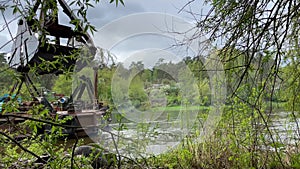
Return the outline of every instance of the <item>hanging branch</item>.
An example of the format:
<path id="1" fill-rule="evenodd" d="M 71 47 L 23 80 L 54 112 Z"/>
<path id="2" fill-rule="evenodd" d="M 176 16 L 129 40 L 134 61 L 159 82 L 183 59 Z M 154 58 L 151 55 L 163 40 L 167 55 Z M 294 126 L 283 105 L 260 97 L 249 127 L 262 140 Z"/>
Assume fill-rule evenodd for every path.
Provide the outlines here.
<path id="1" fill-rule="evenodd" d="M 44 159 L 41 158 L 37 155 L 31 151 L 27 149 L 14 139 L 4 132 L 0 131 L 0 134 L 4 136 L 10 140 L 23 150 L 23 151 L 28 153 L 35 157 L 40 161 L 44 163 L 44 164 L 47 163 Z"/>

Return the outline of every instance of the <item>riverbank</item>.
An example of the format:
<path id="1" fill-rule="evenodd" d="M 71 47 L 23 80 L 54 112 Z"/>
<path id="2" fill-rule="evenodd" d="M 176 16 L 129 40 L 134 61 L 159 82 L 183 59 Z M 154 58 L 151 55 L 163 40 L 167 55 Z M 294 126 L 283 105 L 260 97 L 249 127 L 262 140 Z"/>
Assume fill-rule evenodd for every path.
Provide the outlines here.
<path id="1" fill-rule="evenodd" d="M 208 137 L 201 143 L 195 141 L 200 136 L 200 132 L 196 131 L 193 135 L 187 135 L 179 145 L 162 154 L 148 158 L 138 159 L 139 164 L 146 168 L 198 168 L 207 168 L 211 169 L 222 168 L 265 168 L 280 169 L 285 168 L 289 169 L 294 168 L 300 168 L 300 160 L 299 137 L 296 122 L 290 119 L 291 115 L 284 107 L 285 103 L 280 103 L 272 102 L 272 109 L 267 108 L 264 112 L 259 112 L 245 104 L 241 104 L 232 106 L 226 106 L 223 113 L 220 121 L 212 135 Z M 163 108 L 167 112 L 174 112 L 182 110 L 182 107 L 177 106 Z M 202 107 L 202 110 L 209 110 L 209 107 Z M 189 110 L 195 110 L 197 107 L 190 107 Z M 132 164 L 134 167 L 139 168 L 139 166 Z M 298 122 L 300 119 L 296 119 Z"/>

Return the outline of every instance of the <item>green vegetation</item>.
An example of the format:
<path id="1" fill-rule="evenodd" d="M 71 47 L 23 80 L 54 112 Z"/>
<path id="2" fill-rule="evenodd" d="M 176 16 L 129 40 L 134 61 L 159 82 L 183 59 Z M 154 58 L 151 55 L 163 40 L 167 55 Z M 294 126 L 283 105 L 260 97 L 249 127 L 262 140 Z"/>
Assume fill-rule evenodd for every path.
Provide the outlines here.
<path id="1" fill-rule="evenodd" d="M 157 91 L 153 100 L 166 97 L 167 104 L 166 102 L 167 107 L 178 106 L 183 104 L 182 97 L 184 91 L 179 87 L 179 82 L 174 79 L 173 77 L 184 78 L 185 74 L 180 74 L 180 70 L 183 69 L 182 65 L 186 65 L 190 68 L 193 73 L 197 73 L 196 80 L 196 84 L 198 84 L 198 89 L 200 94 L 200 98 L 195 98 L 200 105 L 208 106 L 210 103 L 210 94 L 209 81 L 206 72 L 199 73 L 198 71 L 199 67 L 202 63 L 199 58 L 194 58 L 192 59 L 188 57 L 189 61 L 182 61 L 175 64 L 171 62 L 167 63 L 161 62 L 159 61 L 152 69 L 144 68 L 144 64 L 141 62 L 136 63 L 134 62 L 130 65 L 128 69 L 121 64 L 108 68 L 104 68 L 99 71 L 99 75 L 98 95 L 101 100 L 110 101 L 113 105 L 111 90 L 111 84 L 112 78 L 116 72 L 116 69 L 120 69 L 117 71 L 123 73 L 117 77 L 118 79 L 114 81 L 121 84 L 116 84 L 116 86 L 122 87 L 122 84 L 125 84 L 128 80 L 128 76 L 135 75 L 130 83 L 129 88 L 129 99 L 133 104 L 136 108 L 143 109 L 149 108 L 150 105 L 155 103 L 150 103 L 151 101 L 149 98 L 152 93 L 151 92 Z M 115 91 L 116 96 L 122 95 L 121 93 L 127 89 L 121 89 Z M 163 70 L 167 70 L 173 74 L 171 75 Z M 157 107 L 165 105 L 157 105 Z M 202 69 L 205 68 L 202 65 Z"/>
<path id="2" fill-rule="evenodd" d="M 160 61 L 152 68 L 146 68 L 142 62 L 133 62 L 128 68 L 121 64 L 101 65 L 98 70 L 98 98 L 110 105 L 112 111 L 127 104 L 117 106 L 118 101 L 123 99 L 123 93 L 128 93 L 127 99 L 135 109 L 142 111 L 147 110 L 153 110 L 169 112 L 178 112 L 184 108 L 187 111 L 194 111 L 199 109 L 198 124 L 193 126 L 193 130 L 186 135 L 178 147 L 158 156 L 143 156 L 144 147 L 151 139 L 138 140 L 138 146 L 134 147 L 136 143 L 128 145 L 140 157 L 124 158 L 117 153 L 108 158 L 113 160 L 112 168 L 206 168 L 210 169 L 225 168 L 265 168 L 270 169 L 293 168 L 300 168 L 299 126 L 300 108 L 300 94 L 299 11 L 299 1 L 247 1 L 239 2 L 224 0 L 209 0 L 205 2 L 212 6 L 211 12 L 204 18 L 197 18 L 197 14 L 192 15 L 197 21 L 194 36 L 188 41 L 198 41 L 203 34 L 209 35 L 209 41 L 218 43 L 223 40 L 211 53 L 224 66 L 225 81 L 209 76 L 210 70 L 206 70 L 206 63 L 200 62 L 203 56 L 187 57 L 177 63 Z M 7 102 L 3 102 L 1 116 L 8 119 L 8 127 L 0 131 L 0 168 L 89 168 L 95 157 L 74 156 L 74 151 L 77 146 L 85 144 L 83 140 L 75 139 L 75 143 L 70 143 L 67 139 L 61 142 L 66 125 L 70 118 L 58 118 L 59 115 L 51 115 L 45 107 L 36 105 L 28 112 L 33 116 L 22 123 L 15 125 L 12 112 L 18 111 L 19 105 L 17 98 L 12 97 Z M 46 88 L 67 95 L 71 94 L 72 81 L 68 73 L 60 76 L 45 75 L 36 77 L 34 73 L 30 72 L 34 84 L 39 88 Z M 213 84 L 218 85 L 226 84 L 226 101 L 219 105 L 221 114 L 220 120 L 211 135 L 202 133 L 203 122 L 208 116 L 207 112 L 215 107 L 216 101 L 220 98 L 214 96 Z M 2 53 L 0 59 L 0 72 L 1 94 L 8 93 L 14 82 L 21 79 L 15 71 L 9 69 Z M 136 124 L 139 134 L 148 134 L 154 138 L 158 135 L 157 131 L 148 124 Z M 82 7 L 78 1 L 72 1 L 78 6 L 86 21 L 85 11 L 93 5 L 87 0 Z M 180 78 L 190 83 L 196 83 L 198 91 L 180 86 Z M 118 132 L 129 129 L 126 123 L 121 123 L 122 115 L 113 120 L 120 122 Z M 23 100 L 31 99 L 27 89 L 22 87 L 20 94 Z M 185 70 L 181 65 L 187 65 L 196 81 L 187 78 Z M 112 80 L 116 73 L 121 74 L 116 77 L 117 87 L 112 94 Z M 103 153 L 107 153 L 101 145 L 90 144 Z M 128 79 L 132 79 L 128 88 L 124 85 Z M 15 12 L 22 11 L 17 6 L 13 6 Z M 87 24 L 85 28 L 93 30 L 93 26 Z M 111 1 L 123 4 L 122 0 Z M 18 138 L 29 135 L 25 140 Z M 186 99 L 185 95 L 189 95 L 190 100 Z M 45 126 L 48 130 L 40 130 Z M 199 92 L 199 98 L 194 92 Z M 0 128 L 4 126 L 1 121 Z M 115 147 L 116 153 L 119 147 Z M 50 157 L 44 159 L 44 155 Z M 166 68 L 170 73 L 165 72 Z M 73 126 L 66 126 L 72 129 Z"/>

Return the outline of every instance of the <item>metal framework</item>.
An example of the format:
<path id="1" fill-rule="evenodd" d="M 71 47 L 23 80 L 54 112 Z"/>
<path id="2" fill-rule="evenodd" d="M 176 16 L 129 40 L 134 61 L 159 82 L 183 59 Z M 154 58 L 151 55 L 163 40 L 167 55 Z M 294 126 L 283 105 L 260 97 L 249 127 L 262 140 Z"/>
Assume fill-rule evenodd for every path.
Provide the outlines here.
<path id="1" fill-rule="evenodd" d="M 44 10 L 44 7 L 48 1 L 37 0 L 31 11 L 37 15 L 39 11 L 39 18 L 23 17 L 18 22 L 18 28 L 17 35 L 12 47 L 12 55 L 9 61 L 10 67 L 15 69 L 22 74 L 21 81 L 16 84 L 11 91 L 11 95 L 17 88 L 22 88 L 22 84 L 25 83 L 31 95 L 34 96 L 39 94 L 30 79 L 28 73 L 30 69 L 34 68 L 36 73 L 40 75 L 45 74 L 59 74 L 64 73 L 64 70 L 73 70 L 78 58 L 68 56 L 78 53 L 85 46 L 88 50 L 88 54 L 93 58 L 96 52 L 96 48 L 91 37 L 88 33 L 83 31 L 84 29 L 81 24 L 77 25 L 76 31 L 69 26 L 59 24 L 58 12 L 53 15 L 53 9 L 57 9 L 58 2 L 63 9 L 63 13 L 68 16 L 70 20 L 78 20 L 78 19 L 64 0 L 58 0 L 52 5 L 51 9 Z M 54 38 L 53 42 L 45 40 L 47 36 Z M 67 41 L 66 45 L 62 43 L 63 39 Z M 43 65 L 47 68 L 40 67 L 37 65 Z M 37 25 L 38 23 L 41 29 L 37 29 Z M 60 62 L 55 62 L 58 58 Z M 52 61 L 51 65 L 46 65 Z M 18 89 L 17 94 L 20 90 Z"/>

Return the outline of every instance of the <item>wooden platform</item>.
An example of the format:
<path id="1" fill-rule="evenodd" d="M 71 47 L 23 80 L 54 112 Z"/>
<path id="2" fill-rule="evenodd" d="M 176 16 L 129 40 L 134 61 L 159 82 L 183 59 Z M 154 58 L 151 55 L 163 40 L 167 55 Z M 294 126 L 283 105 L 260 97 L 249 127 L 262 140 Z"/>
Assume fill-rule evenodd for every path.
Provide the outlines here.
<path id="1" fill-rule="evenodd" d="M 72 137 L 76 136 L 80 137 L 84 137 L 92 135 L 97 135 L 100 126 L 101 120 L 102 119 L 105 112 L 98 110 L 84 110 L 81 112 L 69 113 L 66 111 L 59 111 L 55 114 L 52 116 L 58 115 L 59 118 L 62 119 L 68 116 L 74 117 L 69 121 L 65 124 L 63 125 L 70 126 L 74 126 L 69 128 L 67 127 L 64 128 L 63 133 L 67 135 L 67 137 Z M 32 115 L 25 112 L 15 112 L 17 113 L 0 114 L 0 130 L 4 131 L 5 130 L 8 132 L 14 132 L 16 125 L 22 123 L 26 120 L 31 120 L 29 119 L 34 117 Z M 50 123 L 46 124 L 46 122 L 41 133 L 46 133 L 51 131 L 51 127 L 52 125 Z"/>

